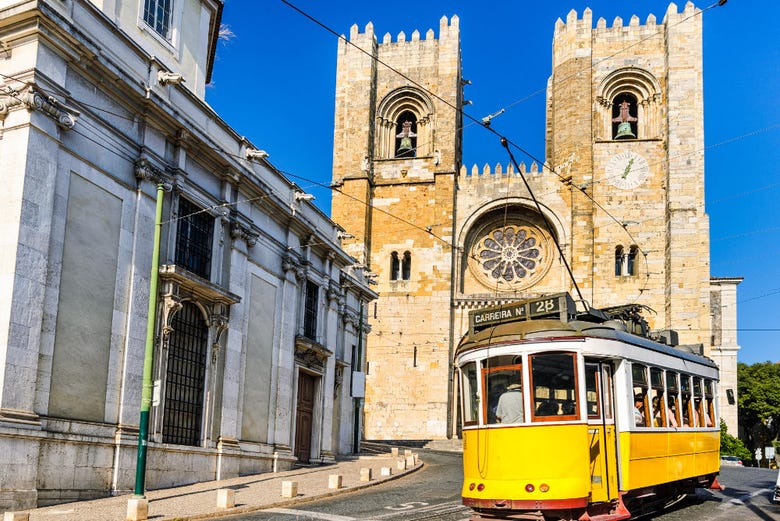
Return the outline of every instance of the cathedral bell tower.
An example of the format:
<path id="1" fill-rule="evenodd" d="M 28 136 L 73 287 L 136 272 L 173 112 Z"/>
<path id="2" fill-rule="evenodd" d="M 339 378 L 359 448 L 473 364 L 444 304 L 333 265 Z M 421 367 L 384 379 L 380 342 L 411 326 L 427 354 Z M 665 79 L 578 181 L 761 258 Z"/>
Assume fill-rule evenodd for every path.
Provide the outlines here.
<path id="1" fill-rule="evenodd" d="M 601 17 L 593 27 L 591 11 L 587 8 L 580 19 L 572 9 L 565 22 L 557 20 L 553 42 L 553 67 L 548 97 L 547 158 L 553 166 L 569 164 L 573 272 L 586 298 L 595 307 L 634 302 L 650 307 L 654 312 L 647 317 L 653 330 L 677 330 L 681 345 L 710 347 L 710 323 L 709 220 L 704 208 L 704 159 L 702 64 L 702 16 L 690 1 L 681 12 L 671 3 L 660 23 L 650 14 L 643 25 L 635 15 L 625 24 L 619 16 L 610 25 Z"/>
<path id="2" fill-rule="evenodd" d="M 461 127 L 462 87 L 459 18 L 440 19 L 438 40 L 429 28 L 423 40 L 416 29 L 409 40 L 401 32 L 394 41 L 388 33 L 379 44 L 370 22 L 362 33 L 353 25 L 348 40 L 340 39 L 338 49 L 334 142 L 332 218 L 352 237 L 343 241 L 344 249 L 376 276 L 380 298 L 369 312 L 370 331 L 366 348 L 365 439 L 446 438 L 452 427 L 451 312 L 452 241 L 455 195 L 461 159 Z"/>

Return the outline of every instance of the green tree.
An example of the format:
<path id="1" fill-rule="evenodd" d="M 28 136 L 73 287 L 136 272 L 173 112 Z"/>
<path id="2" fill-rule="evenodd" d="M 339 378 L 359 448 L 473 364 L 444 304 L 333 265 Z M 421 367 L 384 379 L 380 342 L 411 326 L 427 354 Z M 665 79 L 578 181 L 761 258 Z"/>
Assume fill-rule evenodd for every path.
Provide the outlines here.
<path id="1" fill-rule="evenodd" d="M 746 462 L 752 460 L 753 456 L 741 440 L 727 433 L 727 427 L 725 421 L 721 418 L 720 423 L 721 436 L 720 437 L 720 453 L 723 455 L 734 455 Z"/>
<path id="2" fill-rule="evenodd" d="M 743 432 L 741 436 L 749 450 L 753 452 L 758 448 L 769 446 L 773 440 L 777 439 L 780 425 L 780 364 L 766 362 L 750 365 L 738 363 L 738 398 L 739 422 Z"/>

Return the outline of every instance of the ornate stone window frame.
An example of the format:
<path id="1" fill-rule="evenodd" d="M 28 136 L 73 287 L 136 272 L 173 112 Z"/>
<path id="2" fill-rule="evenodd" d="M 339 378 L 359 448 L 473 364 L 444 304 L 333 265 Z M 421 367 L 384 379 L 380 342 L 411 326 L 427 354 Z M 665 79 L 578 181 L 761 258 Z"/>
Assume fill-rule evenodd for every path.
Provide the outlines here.
<path id="1" fill-rule="evenodd" d="M 637 139 L 661 139 L 662 98 L 661 85 L 654 75 L 643 69 L 635 67 L 627 67 L 613 71 L 602 80 L 597 89 L 595 113 L 597 113 L 594 119 L 597 123 L 594 128 L 595 141 L 613 141 L 612 131 L 613 105 L 616 99 L 623 94 L 627 94 L 635 98 L 637 103 Z"/>
<path id="2" fill-rule="evenodd" d="M 638 265 L 637 265 L 639 249 L 637 245 L 631 245 L 625 248 L 622 244 L 615 247 L 615 255 L 614 259 L 615 265 L 615 276 L 618 277 L 624 276 L 631 277 L 636 276 L 638 271 Z"/>
<path id="3" fill-rule="evenodd" d="M 376 143 L 376 159 L 395 159 L 397 128 L 399 123 L 398 119 L 405 112 L 412 112 L 416 117 L 416 144 L 417 148 L 415 158 L 433 156 L 433 149 L 434 107 L 428 95 L 416 88 L 407 86 L 393 91 L 385 97 L 379 105 L 377 112 L 376 129 L 375 135 Z M 400 159 L 408 159 L 408 157 L 401 157 Z"/>
<path id="4" fill-rule="evenodd" d="M 162 264 L 159 271 L 161 289 L 159 299 L 159 314 L 157 344 L 155 355 L 155 379 L 160 382 L 160 394 L 164 397 L 166 368 L 170 336 L 172 332 L 172 318 L 181 309 L 183 301 L 188 301 L 195 305 L 201 312 L 208 330 L 208 342 L 209 362 L 206 372 L 205 392 L 213 394 L 217 386 L 221 371 L 220 367 L 226 339 L 225 334 L 229 327 L 230 307 L 241 301 L 240 297 L 174 264 Z M 205 401 L 203 414 L 200 446 L 212 446 L 216 443 L 211 438 L 214 415 L 214 401 Z M 163 407 L 159 405 L 154 408 L 151 437 L 156 442 L 162 442 L 162 419 L 165 412 Z"/>

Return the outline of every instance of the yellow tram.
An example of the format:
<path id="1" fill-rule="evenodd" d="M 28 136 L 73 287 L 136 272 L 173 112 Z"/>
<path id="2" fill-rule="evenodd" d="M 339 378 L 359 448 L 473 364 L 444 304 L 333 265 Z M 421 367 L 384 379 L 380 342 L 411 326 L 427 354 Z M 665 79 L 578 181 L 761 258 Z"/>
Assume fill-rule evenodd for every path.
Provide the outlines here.
<path id="1" fill-rule="evenodd" d="M 611 319 L 608 314 L 594 310 L 578 314 L 571 296 L 564 294 L 470 312 L 470 332 L 461 340 L 455 355 L 460 377 L 464 478 L 462 502 L 474 510 L 472 520 L 512 519 L 604 521 L 624 519 L 665 504 L 698 487 L 719 487 L 719 425 L 716 389 L 719 368 L 710 360 L 626 331 L 639 323 Z"/>

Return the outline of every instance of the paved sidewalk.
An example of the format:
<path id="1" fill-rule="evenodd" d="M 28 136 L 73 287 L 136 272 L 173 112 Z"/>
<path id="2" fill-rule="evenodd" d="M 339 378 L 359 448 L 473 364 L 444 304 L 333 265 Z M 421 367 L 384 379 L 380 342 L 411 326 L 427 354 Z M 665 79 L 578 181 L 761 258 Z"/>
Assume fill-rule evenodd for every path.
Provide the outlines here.
<path id="1" fill-rule="evenodd" d="M 184 486 L 147 492 L 148 506 L 148 519 L 156 521 L 179 521 L 209 519 L 230 514 L 243 513 L 285 506 L 356 490 L 401 477 L 422 467 L 423 463 L 414 452 L 414 464 L 408 465 L 404 471 L 399 466 L 399 461 L 411 463 L 401 450 L 400 457 L 391 454 L 363 455 L 352 458 L 339 460 L 333 464 L 274 473 L 266 473 L 223 480 L 205 482 Z M 29 521 L 126 521 L 128 501 L 133 495 L 125 495 L 94 500 L 68 503 L 21 512 L 22 516 L 29 513 Z M 218 489 L 232 489 L 235 493 L 235 508 L 217 508 Z M 282 481 L 297 481 L 297 497 L 287 498 L 282 496 Z M 331 488 L 331 475 L 341 475 L 342 488 Z M 371 481 L 361 481 L 361 469 L 371 469 Z M 382 475 L 382 468 L 390 468 L 391 475 Z M 10 519 L 7 512 L 4 519 Z"/>

